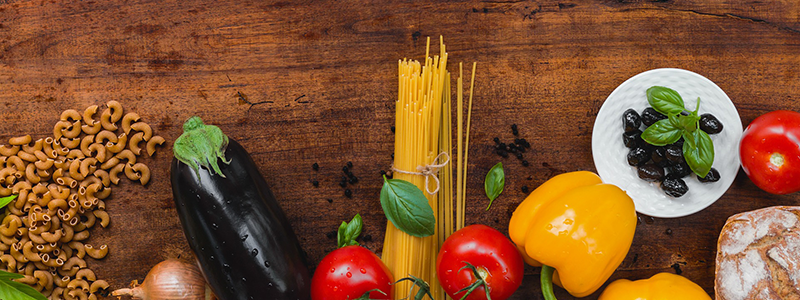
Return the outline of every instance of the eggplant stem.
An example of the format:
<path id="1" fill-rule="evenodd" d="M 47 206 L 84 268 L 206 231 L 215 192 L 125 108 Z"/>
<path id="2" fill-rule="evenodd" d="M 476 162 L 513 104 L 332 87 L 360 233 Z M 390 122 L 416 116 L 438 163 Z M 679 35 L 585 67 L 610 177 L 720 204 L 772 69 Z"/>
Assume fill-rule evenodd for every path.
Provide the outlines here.
<path id="1" fill-rule="evenodd" d="M 545 300 L 557 300 L 553 292 L 553 284 L 552 280 L 554 268 L 543 264 L 540 276 L 541 280 L 541 289 Z"/>

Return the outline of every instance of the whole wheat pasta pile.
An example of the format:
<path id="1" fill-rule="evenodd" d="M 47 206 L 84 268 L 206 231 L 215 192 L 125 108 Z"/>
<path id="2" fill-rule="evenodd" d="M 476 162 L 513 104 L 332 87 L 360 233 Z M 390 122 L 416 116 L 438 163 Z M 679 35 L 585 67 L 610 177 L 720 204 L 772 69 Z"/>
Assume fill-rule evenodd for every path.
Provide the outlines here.
<path id="1" fill-rule="evenodd" d="M 26 276 L 18 281 L 30 285 L 51 299 L 97 299 L 96 293 L 107 288 L 109 283 L 97 279 L 93 271 L 87 268 L 85 260 L 87 256 L 96 259 L 103 259 L 109 251 L 107 245 L 93 246 L 86 242 L 90 235 L 89 229 L 98 224 L 103 227 L 108 226 L 109 220 L 104 201 L 111 193 L 111 184 L 117 185 L 123 176 L 146 185 L 150 178 L 149 168 L 136 159 L 144 152 L 151 156 L 165 140 L 159 136 L 154 136 L 151 127 L 135 113 L 123 114 L 122 106 L 117 101 L 109 101 L 97 120 L 98 105 L 90 106 L 82 112 L 67 110 L 62 113 L 53 130 L 53 136 L 33 141 L 30 135 L 10 138 L 7 145 L 0 146 L 0 196 L 16 195 L 16 199 L 6 206 L 0 226 L 0 268 Z"/>

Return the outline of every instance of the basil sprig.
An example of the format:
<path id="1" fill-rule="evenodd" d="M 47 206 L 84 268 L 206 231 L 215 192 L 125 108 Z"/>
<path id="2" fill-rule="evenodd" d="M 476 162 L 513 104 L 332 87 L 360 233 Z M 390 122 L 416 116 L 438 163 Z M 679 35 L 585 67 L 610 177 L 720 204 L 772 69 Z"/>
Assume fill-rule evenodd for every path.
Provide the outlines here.
<path id="1" fill-rule="evenodd" d="M 350 223 L 343 221 L 338 230 L 337 240 L 338 248 L 354 245 L 358 245 L 356 239 L 361 233 L 363 224 L 360 214 L 356 214 L 353 218 Z"/>
<path id="2" fill-rule="evenodd" d="M 647 89 L 647 98 L 650 105 L 657 111 L 667 116 L 679 114 L 684 111 L 684 102 L 680 95 L 675 91 L 669 88 L 658 86 L 654 86 Z"/>
<path id="3" fill-rule="evenodd" d="M 9 204 L 10 203 L 15 199 L 16 199 L 17 195 L 12 195 L 8 196 L 0 198 L 0 208 L 2 208 Z"/>
<path id="4" fill-rule="evenodd" d="M 648 143 L 657 146 L 663 146 L 674 143 L 682 137 L 684 138 L 683 151 L 684 159 L 694 173 L 701 177 L 705 177 L 709 172 L 714 160 L 714 150 L 713 143 L 708 134 L 699 128 L 699 122 L 700 118 L 698 114 L 700 102 L 697 98 L 697 108 L 691 112 L 685 111 L 683 99 L 677 92 L 667 87 L 654 86 L 647 89 L 647 99 L 651 106 L 657 111 L 667 116 L 667 119 L 660 120 L 648 127 L 641 135 L 642 139 Z"/>
<path id="5" fill-rule="evenodd" d="M 47 300 L 47 298 L 42 294 L 26 284 L 20 283 L 12 280 L 15 279 L 24 278 L 24 276 L 19 274 L 0 271 L 0 299 L 7 300 Z"/>
<path id="6" fill-rule="evenodd" d="M 380 195 L 381 204 L 387 219 L 393 223 L 395 227 L 410 235 L 417 237 L 426 237 L 434 234 L 435 230 L 435 217 L 432 209 L 422 191 L 415 185 L 407 181 L 396 179 L 387 179 L 384 175 L 384 183 Z"/>
<path id="7" fill-rule="evenodd" d="M 692 132 L 684 132 L 683 136 L 685 141 L 683 147 L 684 158 L 689 166 L 698 176 L 705 177 L 710 170 L 714 160 L 714 147 L 710 135 L 699 129 Z"/>
<path id="8" fill-rule="evenodd" d="M 484 185 L 486 194 L 489 199 L 489 204 L 485 210 L 489 210 L 494 200 L 501 194 L 504 189 L 505 180 L 504 176 L 504 172 L 502 162 L 498 162 L 497 164 L 493 166 L 487 174 L 485 180 Z"/>
<path id="9" fill-rule="evenodd" d="M 674 143 L 679 140 L 683 132 L 684 131 L 668 119 L 664 119 L 658 121 L 646 129 L 641 135 L 642 139 L 651 144 L 657 146 L 663 146 Z"/>

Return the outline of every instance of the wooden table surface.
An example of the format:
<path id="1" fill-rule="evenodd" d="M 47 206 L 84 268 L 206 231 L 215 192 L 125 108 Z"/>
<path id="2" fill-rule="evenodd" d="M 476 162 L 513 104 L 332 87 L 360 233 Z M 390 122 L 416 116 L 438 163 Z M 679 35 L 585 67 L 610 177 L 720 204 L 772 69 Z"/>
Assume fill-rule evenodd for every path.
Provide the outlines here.
<path id="1" fill-rule="evenodd" d="M 763 113 L 777 109 L 800 110 L 800 22 L 800 6 L 792 1 L 710 1 L 688 0 L 616 1 L 280 1 L 123 1 L 1 0 L 0 13 L 0 140 L 31 133 L 36 139 L 50 135 L 61 111 L 119 100 L 127 111 L 135 111 L 171 144 L 180 135 L 182 122 L 195 114 L 220 127 L 248 149 L 288 215 L 313 268 L 336 244 L 327 234 L 358 212 L 364 217 L 365 246 L 380 253 L 386 222 L 379 203 L 380 171 L 389 169 L 393 147 L 393 118 L 397 84 L 397 60 L 404 57 L 419 59 L 424 55 L 426 37 L 444 36 L 450 55 L 450 72 L 458 70 L 453 62 L 478 63 L 472 123 L 466 223 L 486 224 L 506 232 L 510 215 L 524 197 L 523 186 L 532 189 L 557 173 L 595 169 L 591 154 L 592 123 L 605 98 L 626 79 L 645 70 L 668 67 L 694 71 L 717 83 L 735 103 L 744 126 Z M 678 272 L 696 282 L 713 295 L 715 250 L 718 234 L 728 215 L 774 205 L 796 205 L 800 194 L 777 196 L 759 190 L 741 171 L 730 189 L 714 204 L 699 213 L 671 220 L 641 216 L 631 250 L 612 278 L 642 279 L 660 272 Z M 113 219 L 110 228 L 92 230 L 92 244 L 108 244 L 112 252 L 104 261 L 88 261 L 98 275 L 120 289 L 136 278 L 140 280 L 168 249 L 188 250 L 173 203 L 169 180 L 170 145 L 148 161 L 154 178 L 146 188 L 128 181 L 115 188 L 106 208 Z M 515 157 L 503 159 L 493 153 L 493 137 L 511 140 L 510 124 L 518 124 L 520 135 L 532 143 L 526 168 Z M 506 190 L 489 211 L 483 189 L 483 175 L 499 160 L 506 165 Z M 525 281 L 513 299 L 540 299 L 538 269 L 527 267 Z M 338 184 L 342 166 L 350 160 L 360 181 L 352 186 L 353 198 L 347 198 Z M 557 289 L 559 299 L 573 298 Z"/>

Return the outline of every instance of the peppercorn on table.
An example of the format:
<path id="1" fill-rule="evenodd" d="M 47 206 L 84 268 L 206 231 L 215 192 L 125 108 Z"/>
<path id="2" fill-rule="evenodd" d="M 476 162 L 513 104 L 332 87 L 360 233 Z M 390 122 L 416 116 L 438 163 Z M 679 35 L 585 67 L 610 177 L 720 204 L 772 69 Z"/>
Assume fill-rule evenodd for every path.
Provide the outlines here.
<path id="1" fill-rule="evenodd" d="M 448 54 L 448 71 L 457 75 L 457 62 L 477 62 L 472 109 L 466 183 L 465 224 L 485 224 L 508 235 L 510 216 L 530 192 L 555 175 L 580 170 L 594 171 L 591 137 L 595 118 L 606 97 L 625 80 L 646 70 L 675 67 L 697 73 L 716 83 L 734 102 L 744 126 L 760 115 L 777 109 L 800 111 L 797 12 L 800 5 L 783 1 L 722 3 L 715 1 L 409 1 L 105 1 L 34 1 L 0 0 L 0 127 L 0 142 L 30 134 L 33 140 L 50 137 L 63 112 L 98 105 L 96 121 L 109 101 L 118 101 L 126 112 L 134 112 L 166 141 L 154 155 L 138 159 L 149 167 L 149 183 L 122 181 L 104 202 L 110 226 L 91 228 L 87 243 L 109 246 L 105 259 L 85 259 L 90 269 L 114 289 L 129 287 L 132 280 L 143 280 L 152 266 L 170 256 L 193 256 L 182 231 L 169 180 L 173 144 L 188 117 L 197 116 L 218 127 L 247 150 L 283 209 L 307 258 L 311 273 L 324 256 L 335 249 L 338 225 L 359 213 L 364 222 L 359 244 L 381 255 L 387 223 L 379 198 L 384 174 L 393 168 L 395 105 L 398 95 L 398 59 L 420 60 L 425 56 L 426 38 L 444 38 Z M 604 288 L 616 279 L 642 280 L 663 272 L 679 274 L 694 282 L 713 297 L 717 237 L 729 215 L 775 205 L 798 205 L 800 194 L 772 195 L 756 187 L 741 170 L 728 191 L 710 207 L 687 217 L 664 219 L 639 214 L 630 251 L 604 285 L 585 299 L 597 299 Z M 498 162 L 504 163 L 505 188 L 490 206 L 483 187 L 486 174 Z M 526 266 L 523 284 L 511 299 L 540 299 L 539 268 Z M 554 287 L 557 299 L 575 299 L 562 288 Z"/>

